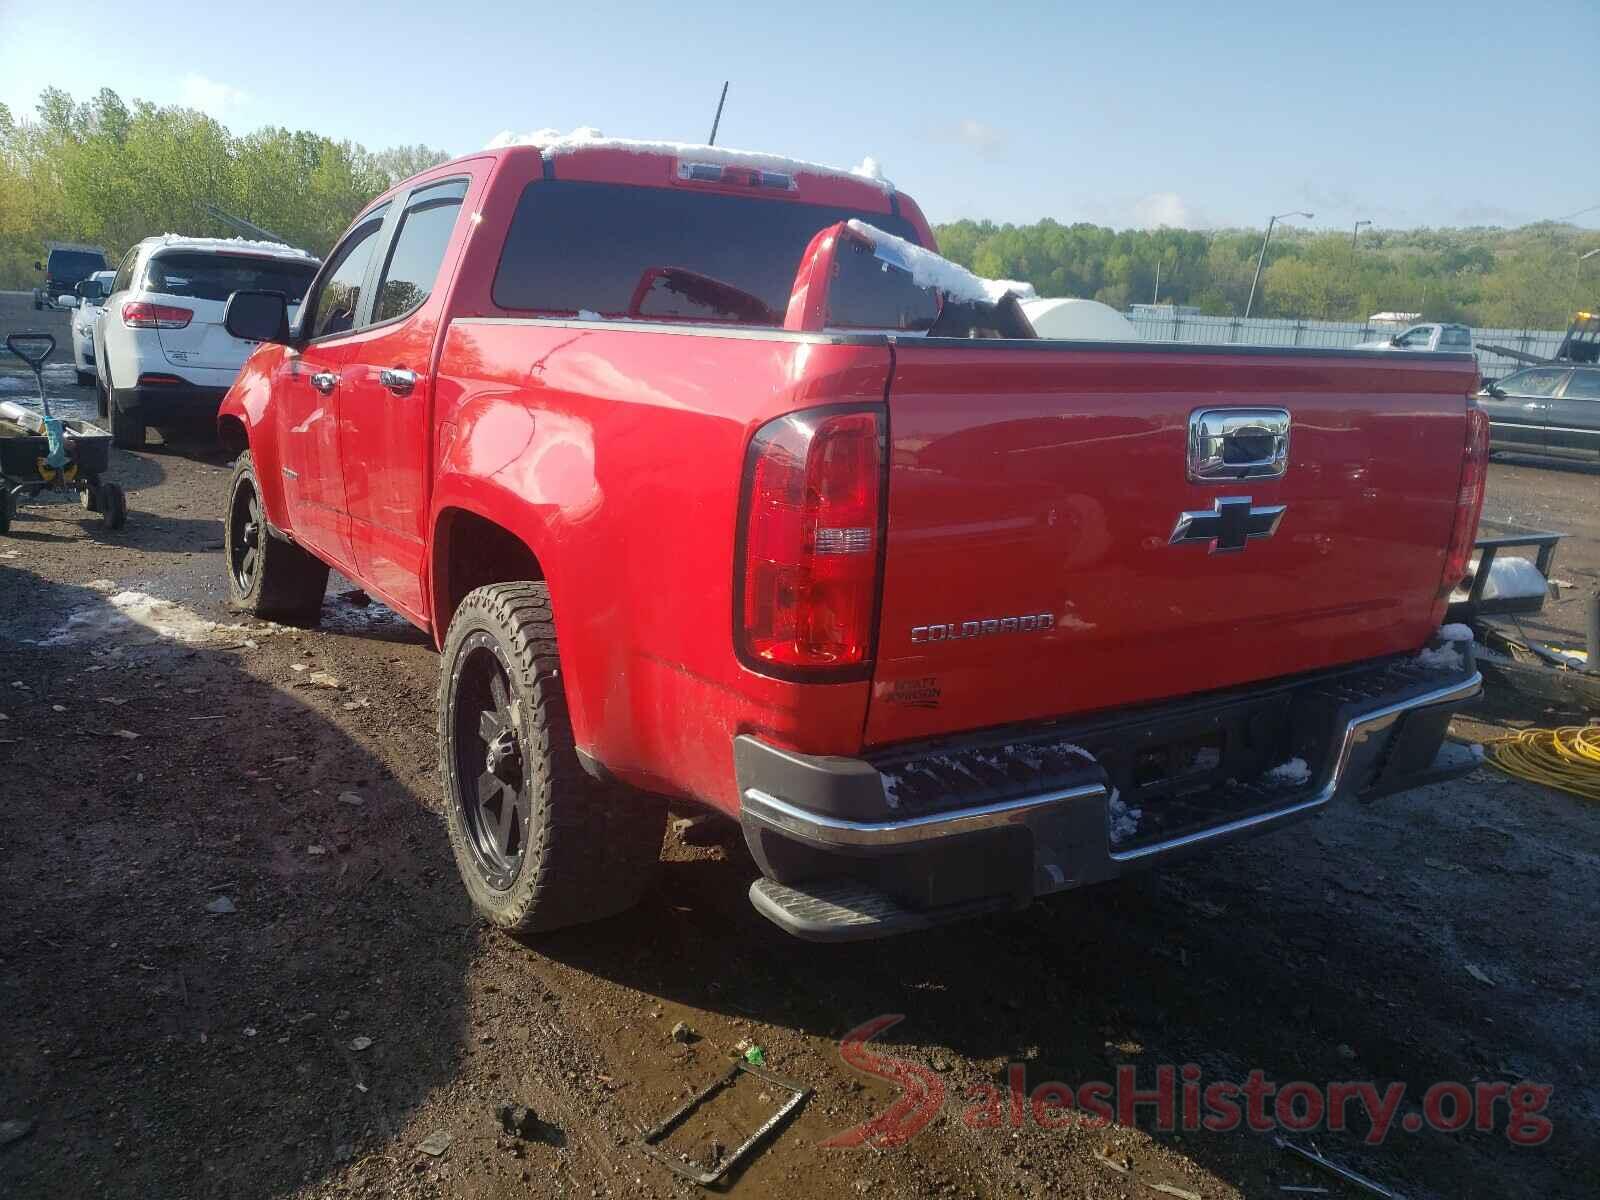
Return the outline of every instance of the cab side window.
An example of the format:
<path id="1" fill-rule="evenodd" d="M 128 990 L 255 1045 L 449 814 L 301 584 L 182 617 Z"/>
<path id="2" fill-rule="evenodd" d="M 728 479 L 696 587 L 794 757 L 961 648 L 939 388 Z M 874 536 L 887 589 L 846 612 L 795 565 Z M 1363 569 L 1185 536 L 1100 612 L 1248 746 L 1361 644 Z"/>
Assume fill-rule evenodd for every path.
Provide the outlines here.
<path id="1" fill-rule="evenodd" d="M 400 317 L 420 307 L 432 292 L 467 190 L 468 179 L 455 179 L 417 189 L 409 198 L 378 287 L 373 323 L 379 323 Z"/>
<path id="2" fill-rule="evenodd" d="M 307 338 L 313 340 L 348 332 L 355 328 L 361 301 L 361 293 L 388 207 L 386 203 L 372 212 L 347 237 L 330 258 L 330 267 L 319 283 L 308 314 Z"/>

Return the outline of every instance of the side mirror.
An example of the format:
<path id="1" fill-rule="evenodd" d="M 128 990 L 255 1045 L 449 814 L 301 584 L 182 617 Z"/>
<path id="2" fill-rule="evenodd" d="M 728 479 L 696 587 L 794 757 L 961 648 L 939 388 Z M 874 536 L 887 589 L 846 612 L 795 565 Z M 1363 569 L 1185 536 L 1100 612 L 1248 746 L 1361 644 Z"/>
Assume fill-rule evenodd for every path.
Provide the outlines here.
<path id="1" fill-rule="evenodd" d="M 224 313 L 224 328 L 234 337 L 248 341 L 286 344 L 290 338 L 286 297 L 282 293 L 262 291 L 236 291 L 229 296 Z"/>
<path id="2" fill-rule="evenodd" d="M 62 294 L 57 297 L 56 303 L 58 307 L 68 309 L 75 309 L 78 304 L 78 297 L 68 294 Z"/>
<path id="3" fill-rule="evenodd" d="M 1389 340 L 1389 345 L 1398 348 L 1402 346 L 1401 335 L 1394 335 Z"/>
<path id="4" fill-rule="evenodd" d="M 42 263 L 36 260 L 33 265 L 36 271 L 43 271 L 44 267 Z"/>
<path id="5" fill-rule="evenodd" d="M 1496 384 L 1491 382 L 1484 385 L 1483 391 L 1488 395 L 1497 399 L 1502 399 L 1506 397 L 1507 393 Z"/>

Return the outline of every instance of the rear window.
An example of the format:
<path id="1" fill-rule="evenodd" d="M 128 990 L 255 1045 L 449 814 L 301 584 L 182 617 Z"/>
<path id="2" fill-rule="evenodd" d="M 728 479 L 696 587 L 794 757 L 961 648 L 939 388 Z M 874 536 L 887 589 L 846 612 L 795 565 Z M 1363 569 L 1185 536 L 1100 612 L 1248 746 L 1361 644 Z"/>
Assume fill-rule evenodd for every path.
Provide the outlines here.
<path id="1" fill-rule="evenodd" d="M 1472 344 L 1470 334 L 1467 329 L 1459 327 L 1445 327 L 1441 333 L 1440 348 L 1470 348 Z"/>
<path id="2" fill-rule="evenodd" d="M 310 259 L 303 263 L 272 258 L 196 252 L 173 252 L 152 257 L 145 270 L 145 289 L 164 294 L 213 301 L 226 301 L 235 290 L 257 290 L 283 293 L 291 304 L 301 302 L 318 265 Z"/>
<path id="3" fill-rule="evenodd" d="M 107 264 L 104 255 L 90 252 L 55 250 L 50 253 L 48 263 L 48 274 L 50 278 L 59 281 L 78 282 L 94 272 L 105 268 Z"/>
<path id="4" fill-rule="evenodd" d="M 909 222 L 897 216 L 764 197 L 574 181 L 538 181 L 525 188 L 509 230 L 493 288 L 494 303 L 505 309 L 571 313 L 587 310 L 614 317 L 637 316 L 766 325 L 781 324 L 802 254 L 816 232 L 842 220 L 861 219 L 914 242 L 919 238 Z"/>

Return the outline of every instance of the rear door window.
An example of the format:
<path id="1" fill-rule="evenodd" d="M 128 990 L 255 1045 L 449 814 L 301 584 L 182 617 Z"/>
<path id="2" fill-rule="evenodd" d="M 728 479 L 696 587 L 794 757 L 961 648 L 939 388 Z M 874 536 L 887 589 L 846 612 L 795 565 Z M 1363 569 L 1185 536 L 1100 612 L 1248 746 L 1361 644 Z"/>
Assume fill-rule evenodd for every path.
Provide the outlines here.
<path id="1" fill-rule="evenodd" d="M 421 307 L 434 288 L 444 256 L 467 190 L 468 179 L 454 179 L 419 189 L 410 195 L 377 291 L 374 324 L 394 319 Z"/>
<path id="2" fill-rule="evenodd" d="M 1563 397 L 1569 399 L 1600 400 L 1600 370 L 1586 370 L 1580 369 L 1574 371 L 1566 386 Z"/>
<path id="3" fill-rule="evenodd" d="M 525 188 L 509 230 L 493 287 L 494 303 L 505 309 L 574 314 L 587 310 L 611 317 L 643 317 L 767 325 L 781 325 L 802 254 L 817 231 L 842 220 L 858 218 L 916 243 L 917 232 L 901 217 L 767 196 L 547 179 Z"/>

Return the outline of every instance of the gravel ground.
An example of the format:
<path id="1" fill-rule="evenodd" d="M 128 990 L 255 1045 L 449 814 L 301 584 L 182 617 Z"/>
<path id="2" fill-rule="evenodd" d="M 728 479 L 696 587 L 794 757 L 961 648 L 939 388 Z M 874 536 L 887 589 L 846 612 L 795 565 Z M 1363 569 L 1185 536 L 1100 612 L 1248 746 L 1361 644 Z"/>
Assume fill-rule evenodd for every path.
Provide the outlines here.
<path id="1" fill-rule="evenodd" d="M 1360 807 L 1190 863 L 1145 883 L 1060 897 L 1021 913 L 870 946 L 824 948 L 791 941 L 754 915 L 743 895 L 754 869 L 731 824 L 689 843 L 669 833 L 662 880 L 634 914 L 519 945 L 476 920 L 454 875 L 439 811 L 432 718 L 437 659 L 424 637 L 335 578 L 317 630 L 245 622 L 223 607 L 220 514 L 228 464 L 202 439 L 115 456 L 132 515 L 120 534 L 64 501 L 25 509 L 0 559 L 0 1116 L 2 1194 L 19 1196 L 686 1196 L 697 1190 L 636 1150 L 637 1134 L 723 1070 L 743 1040 L 761 1045 L 770 1069 L 815 1090 L 799 1114 L 731 1184 L 741 1196 L 1279 1196 L 1281 1184 L 1359 1195 L 1249 1132 L 1160 1132 L 1144 1110 L 1138 1128 L 972 1126 L 962 1115 L 1018 1063 L 1027 1082 L 1111 1079 L 1127 1064 L 1148 1087 L 1157 1065 L 1195 1063 L 1211 1079 L 1405 1082 L 1404 1115 L 1434 1081 L 1548 1083 L 1550 1141 L 1523 1149 L 1495 1132 L 1395 1132 L 1374 1148 L 1354 1132 L 1316 1134 L 1321 1150 L 1413 1197 L 1585 1196 L 1600 1193 L 1599 834 L 1594 806 L 1484 770 L 1462 782 Z M 1556 574 L 1594 581 L 1600 561 L 1593 471 L 1495 463 L 1490 508 L 1572 529 Z M 899 1089 L 842 1061 L 840 1037 L 879 1014 L 905 1015 L 873 1045 L 913 1065 L 945 1098 L 927 1129 L 900 1147 L 821 1145 L 888 1107 Z M 779 1097 L 760 1087 L 687 1128 L 673 1145 L 698 1158 L 738 1142 Z M 1556 715 L 1498 694 L 1457 725 L 1467 740 Z M 506 1135 L 494 1110 L 524 1104 L 539 1116 L 528 1137 Z"/>

